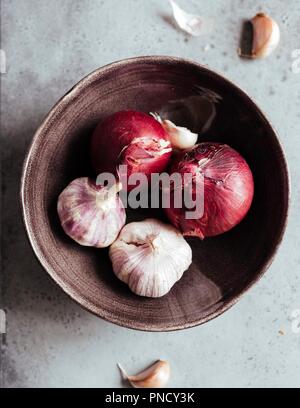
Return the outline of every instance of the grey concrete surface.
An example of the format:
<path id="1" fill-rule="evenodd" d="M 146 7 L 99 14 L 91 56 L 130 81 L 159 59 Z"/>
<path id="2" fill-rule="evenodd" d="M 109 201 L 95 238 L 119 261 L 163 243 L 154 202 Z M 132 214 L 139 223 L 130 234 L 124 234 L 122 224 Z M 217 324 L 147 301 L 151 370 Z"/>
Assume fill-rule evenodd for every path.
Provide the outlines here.
<path id="1" fill-rule="evenodd" d="M 300 238 L 299 234 L 300 194 L 300 75 L 292 72 L 292 51 L 300 48 L 300 2 L 296 0 L 243 1 L 239 0 L 177 0 L 187 9 L 209 17 L 214 21 L 214 30 L 209 36 L 190 38 L 178 30 L 170 20 L 170 8 L 166 0 L 1 0 L 1 48 L 5 50 L 7 58 L 7 73 L 1 76 L 2 229 L 2 306 L 7 312 L 7 335 L 2 337 L 1 356 L 1 387 L 121 387 L 120 377 L 115 363 L 119 361 L 133 373 L 158 358 L 167 358 L 173 367 L 170 387 L 300 387 L 300 336 L 292 316 L 293 311 L 300 309 Z M 166 333 L 144 333 L 121 328 L 96 318 L 71 301 L 51 280 L 36 261 L 26 239 L 20 217 L 18 198 L 20 172 L 25 152 L 36 128 L 52 105 L 75 83 L 92 70 L 107 63 L 127 57 L 152 54 L 165 54 L 191 58 L 219 71 L 245 89 L 257 102 L 273 123 L 278 131 L 286 153 L 291 173 L 292 193 L 289 225 L 278 255 L 263 279 L 234 307 L 222 316 L 203 326 L 180 332 Z M 282 40 L 278 50 L 268 59 L 260 61 L 241 61 L 236 54 L 242 20 L 262 10 L 269 12 L 281 26 Z"/>

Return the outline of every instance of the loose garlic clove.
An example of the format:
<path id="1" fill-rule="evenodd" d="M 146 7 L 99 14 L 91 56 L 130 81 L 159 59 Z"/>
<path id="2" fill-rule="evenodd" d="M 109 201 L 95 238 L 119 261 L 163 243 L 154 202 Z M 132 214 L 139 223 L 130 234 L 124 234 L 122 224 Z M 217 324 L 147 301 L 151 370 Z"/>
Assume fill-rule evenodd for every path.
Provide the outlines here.
<path id="1" fill-rule="evenodd" d="M 121 372 L 123 379 L 129 381 L 131 385 L 135 388 L 160 388 L 165 387 L 169 380 L 170 376 L 170 364 L 166 361 L 159 360 L 151 366 L 145 370 L 138 374 L 134 376 L 128 376 L 124 369 L 123 369 L 119 363 L 118 366 Z"/>
<path id="2" fill-rule="evenodd" d="M 184 127 L 177 126 L 169 120 L 164 120 L 156 113 L 151 113 L 152 116 L 162 125 L 169 136 L 171 144 L 174 149 L 182 150 L 186 149 L 191 148 L 197 143 L 198 138 L 198 134 L 193 133 L 188 129 Z"/>
<path id="3" fill-rule="evenodd" d="M 253 39 L 252 54 L 252 58 L 260 58 L 265 57 L 271 54 L 275 49 L 279 43 L 280 39 L 280 30 L 278 24 L 270 17 L 263 13 L 258 13 L 251 21 L 253 28 Z"/>
<path id="4" fill-rule="evenodd" d="M 240 53 L 240 56 L 253 59 L 266 57 L 274 51 L 278 45 L 280 40 L 280 30 L 278 25 L 275 20 L 263 13 L 258 13 L 255 17 L 250 20 L 252 26 L 253 32 L 252 49 L 250 55 L 246 54 L 246 55 Z"/>
<path id="5" fill-rule="evenodd" d="M 118 238 L 111 246 L 109 250 L 109 255 L 112 262 L 114 272 L 119 279 L 127 284 L 134 293 L 141 296 L 152 297 L 154 298 L 164 296 L 181 277 L 191 264 L 192 260 L 192 252 L 190 247 L 178 230 L 172 226 L 161 222 L 155 219 L 150 219 L 140 222 L 134 222 L 125 226 L 122 230 Z"/>
<path id="6" fill-rule="evenodd" d="M 87 178 L 80 178 L 71 182 L 67 187 L 60 195 L 58 200 L 57 209 L 61 224 L 66 234 L 81 245 L 102 248 L 107 247 L 115 241 L 126 220 L 126 213 L 122 202 L 117 193 L 121 190 L 121 184 L 117 183 L 109 189 L 105 187 L 96 185 L 93 181 Z"/>
<path id="7" fill-rule="evenodd" d="M 173 12 L 173 16 L 180 29 L 189 34 L 193 36 L 198 36 L 209 33 L 211 30 L 211 25 L 212 27 L 211 21 L 206 18 L 205 19 L 198 15 L 192 14 L 186 12 L 180 7 L 177 4 L 174 0 L 169 0 Z"/>

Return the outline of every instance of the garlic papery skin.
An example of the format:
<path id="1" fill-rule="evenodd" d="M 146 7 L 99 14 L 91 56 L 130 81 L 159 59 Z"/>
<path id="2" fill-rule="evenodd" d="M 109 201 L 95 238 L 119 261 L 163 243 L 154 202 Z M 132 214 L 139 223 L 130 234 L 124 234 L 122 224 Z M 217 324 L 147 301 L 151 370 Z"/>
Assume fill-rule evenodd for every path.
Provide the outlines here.
<path id="1" fill-rule="evenodd" d="M 177 126 L 171 121 L 166 119 L 164 120 L 156 113 L 150 113 L 163 127 L 168 134 L 170 139 L 171 144 L 174 149 L 182 150 L 186 149 L 191 148 L 197 143 L 198 138 L 198 134 L 192 132 L 188 129 L 184 127 Z"/>
<path id="2" fill-rule="evenodd" d="M 61 224 L 66 234 L 81 245 L 86 246 L 101 248 L 107 247 L 115 241 L 126 220 L 126 215 L 124 207 L 118 193 L 121 189 L 121 184 L 118 183 L 109 188 L 100 186 L 85 176 L 72 181 L 60 195 L 58 199 L 57 209 Z"/>
<path id="3" fill-rule="evenodd" d="M 254 59 L 267 57 L 275 50 L 279 43 L 280 39 L 280 30 L 278 25 L 276 21 L 269 16 L 263 13 L 259 13 L 249 21 L 252 26 L 253 32 L 253 36 L 251 54 L 240 54 L 240 56 Z"/>
<path id="4" fill-rule="evenodd" d="M 127 284 L 132 291 L 137 295 L 154 298 L 164 296 L 181 277 L 191 264 L 192 260 L 192 250 L 179 231 L 171 225 L 165 224 L 155 219 L 150 219 L 140 222 L 134 222 L 125 226 L 122 230 L 118 238 L 111 246 L 109 250 L 109 255 L 112 262 L 114 272 L 119 279 Z"/>
<path id="5" fill-rule="evenodd" d="M 203 34 L 208 34 L 211 29 L 211 22 L 207 19 L 205 19 L 198 15 L 192 14 L 186 12 L 180 7 L 177 4 L 174 0 L 169 0 L 173 12 L 173 16 L 180 29 L 189 34 L 193 36 L 199 36 Z"/>
<path id="6" fill-rule="evenodd" d="M 121 372 L 123 379 L 129 381 L 131 385 L 135 388 L 160 388 L 165 387 L 169 380 L 170 376 L 170 364 L 166 361 L 159 360 L 145 370 L 138 374 L 134 376 L 128 376 L 127 374 L 119 363 L 118 366 Z"/>

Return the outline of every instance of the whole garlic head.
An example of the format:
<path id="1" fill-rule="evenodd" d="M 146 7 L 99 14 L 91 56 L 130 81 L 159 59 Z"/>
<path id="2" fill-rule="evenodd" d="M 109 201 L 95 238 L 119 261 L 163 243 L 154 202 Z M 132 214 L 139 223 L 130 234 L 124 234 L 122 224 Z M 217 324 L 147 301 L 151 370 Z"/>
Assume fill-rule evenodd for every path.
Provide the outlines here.
<path id="1" fill-rule="evenodd" d="M 117 183 L 109 189 L 105 187 L 96 185 L 95 181 L 86 178 L 79 178 L 71 182 L 60 195 L 58 201 L 57 209 L 61 224 L 66 234 L 81 245 L 102 248 L 107 247 L 115 241 L 126 220 L 126 213 L 122 202 L 117 193 L 121 190 L 121 184 Z"/>
<path id="2" fill-rule="evenodd" d="M 141 296 L 152 297 L 154 298 L 164 296 L 181 277 L 191 264 L 192 260 L 192 250 L 179 231 L 171 225 L 165 224 L 155 219 L 149 219 L 141 222 L 134 222 L 125 226 L 122 230 L 118 238 L 111 246 L 109 252 L 110 258 L 112 262 L 114 272 L 119 279 L 127 284 L 134 293 Z"/>

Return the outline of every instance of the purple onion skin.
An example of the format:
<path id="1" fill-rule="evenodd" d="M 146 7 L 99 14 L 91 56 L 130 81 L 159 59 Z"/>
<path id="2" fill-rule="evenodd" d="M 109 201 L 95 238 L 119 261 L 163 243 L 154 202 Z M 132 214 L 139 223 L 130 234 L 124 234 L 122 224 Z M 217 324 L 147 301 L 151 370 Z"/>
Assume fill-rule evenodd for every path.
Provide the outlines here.
<path id="1" fill-rule="evenodd" d="M 193 176 L 199 171 L 203 177 L 201 182 L 204 183 L 204 209 L 202 218 L 192 220 L 186 219 L 186 208 L 174 208 L 174 194 L 171 192 L 171 208 L 165 209 L 166 214 L 172 224 L 180 230 L 186 236 L 196 236 L 202 239 L 227 232 L 241 222 L 250 209 L 254 193 L 254 183 L 252 173 L 246 161 L 238 152 L 227 145 L 218 143 L 211 143 L 201 143 L 177 156 L 170 169 L 170 173 L 176 172 L 182 174 L 191 172 Z M 198 164 L 200 160 L 203 164 Z"/>
<path id="2" fill-rule="evenodd" d="M 119 176 L 123 183 L 124 174 L 119 175 L 119 165 L 127 165 L 127 176 L 137 173 L 144 173 L 150 181 L 151 174 L 155 172 L 158 173 L 164 172 L 170 161 L 172 151 L 169 136 L 160 123 L 151 116 L 142 112 L 128 110 L 115 113 L 98 124 L 92 136 L 90 151 L 92 165 L 97 175 L 104 172 L 109 172 Z M 160 144 L 165 142 L 169 144 L 168 149 Z M 134 186 L 127 185 L 127 191 L 130 191 Z"/>

